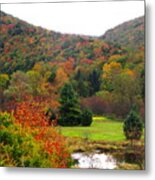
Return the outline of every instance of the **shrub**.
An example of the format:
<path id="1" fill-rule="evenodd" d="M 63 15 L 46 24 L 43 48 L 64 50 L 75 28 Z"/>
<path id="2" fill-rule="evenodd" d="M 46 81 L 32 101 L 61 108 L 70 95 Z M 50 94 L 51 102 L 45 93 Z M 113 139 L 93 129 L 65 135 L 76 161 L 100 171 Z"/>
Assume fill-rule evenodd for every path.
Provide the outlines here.
<path id="1" fill-rule="evenodd" d="M 132 108 L 124 122 L 124 128 L 123 126 L 124 133 L 126 137 L 126 139 L 134 140 L 133 139 L 139 140 L 141 137 L 143 129 L 143 124 L 140 117 L 137 112 L 136 112 L 134 108 Z"/>
<path id="2" fill-rule="evenodd" d="M 17 103 L 16 108 L 14 114 L 14 115 L 16 119 L 16 123 L 17 122 L 23 125 L 24 126 L 28 126 L 32 128 L 35 128 L 44 127 L 48 125 L 48 119 L 45 114 L 45 106 L 39 102 L 35 101 L 23 101 L 25 102 L 21 102 Z"/>
<path id="3" fill-rule="evenodd" d="M 81 116 L 81 125 L 84 126 L 90 126 L 92 122 L 93 119 L 92 118 L 93 114 L 92 113 L 89 109 L 84 109 Z"/>
<path id="4" fill-rule="evenodd" d="M 47 153 L 46 152 L 43 148 L 42 144 L 37 142 L 29 132 L 30 132 L 29 128 L 28 127 L 24 127 L 24 128 L 20 125 L 15 124 L 10 114 L 6 113 L 0 113 L 0 119 L 3 120 L 0 124 L 0 166 L 30 167 L 49 167 L 51 162 L 48 159 Z"/>
<path id="5" fill-rule="evenodd" d="M 9 114 L 5 112 L 1 114 L 0 115 L 0 126 L 2 126 L 2 125 L 6 127 L 7 127 L 12 124 L 13 120 L 13 117 Z"/>
<path id="6" fill-rule="evenodd" d="M 7 113 L 0 113 L 0 154 L 0 166 L 31 167 L 46 167 L 51 168 L 49 167 L 60 168 L 66 168 L 70 166 L 71 162 L 70 154 L 67 147 L 66 142 L 64 137 L 57 132 L 56 128 L 49 128 L 46 122 L 46 118 L 41 119 L 43 116 L 42 110 L 37 108 L 38 112 L 35 112 L 35 108 L 37 104 L 34 103 L 30 105 L 29 103 L 22 103 L 16 107 L 15 117 L 20 119 L 11 119 L 11 115 Z M 39 114 L 42 116 L 39 118 Z"/>

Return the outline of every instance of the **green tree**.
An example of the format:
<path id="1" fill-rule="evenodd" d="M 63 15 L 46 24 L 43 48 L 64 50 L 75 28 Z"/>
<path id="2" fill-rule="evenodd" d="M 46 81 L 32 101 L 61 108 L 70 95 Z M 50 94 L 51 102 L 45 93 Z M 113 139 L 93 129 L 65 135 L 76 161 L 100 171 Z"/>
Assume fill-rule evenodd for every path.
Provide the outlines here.
<path id="1" fill-rule="evenodd" d="M 9 76 L 6 74 L 0 74 L 0 89 L 4 89 L 8 87 L 7 86 L 9 82 Z"/>
<path id="2" fill-rule="evenodd" d="M 140 90 L 139 79 L 133 76 L 131 76 L 125 73 L 122 73 L 118 75 L 113 83 L 114 85 L 114 89 L 113 91 L 117 97 L 118 97 L 120 102 L 123 102 L 123 99 L 125 99 L 126 103 L 128 102 L 130 106 L 131 109 L 131 107 L 134 102 L 137 95 L 140 94 Z"/>
<path id="3" fill-rule="evenodd" d="M 36 96 L 42 94 L 40 93 L 41 89 L 40 91 L 41 87 L 40 89 L 41 85 L 42 81 L 43 81 L 41 76 L 39 72 L 32 70 L 29 71 L 28 70 L 26 74 L 28 78 L 28 83 L 32 90 L 32 95 Z"/>
<path id="4" fill-rule="evenodd" d="M 72 82 L 73 87 L 78 94 L 78 95 L 82 97 L 86 97 L 89 96 L 89 82 L 85 79 L 87 79 L 87 75 L 82 71 L 79 69 L 78 70 L 74 76 L 73 78 L 74 78 Z"/>
<path id="5" fill-rule="evenodd" d="M 9 83 L 9 76 L 6 74 L 0 74 L 0 107 L 5 100 L 4 92 L 7 88 Z"/>
<path id="6" fill-rule="evenodd" d="M 85 81 L 81 79 L 79 81 L 73 80 L 71 82 L 75 91 L 77 92 L 80 97 L 88 97 L 89 95 L 89 85 L 88 81 Z"/>
<path id="7" fill-rule="evenodd" d="M 25 75 L 25 73 L 21 71 L 16 71 L 18 72 L 14 72 L 11 76 L 10 84 L 9 85 L 8 89 L 4 91 L 4 95 L 6 95 L 6 97 L 13 98 L 17 100 L 21 100 L 27 95 L 31 94 L 32 92 L 32 90 L 28 82 L 28 77 L 26 73 Z"/>
<path id="8" fill-rule="evenodd" d="M 72 86 L 70 83 L 66 83 L 63 87 L 60 94 L 60 98 L 59 102 L 61 103 L 60 110 L 60 118 L 58 120 L 58 124 L 64 126 L 75 126 L 80 125 L 81 119 L 81 112 L 79 103 L 77 95 Z"/>
<path id="9" fill-rule="evenodd" d="M 88 79 L 90 83 L 90 88 L 91 86 L 90 90 L 91 88 L 90 92 L 91 90 L 90 94 L 92 95 L 98 91 L 100 90 L 101 81 L 100 80 L 100 71 L 96 69 L 94 69 L 89 75 Z"/>
<path id="10" fill-rule="evenodd" d="M 56 77 L 56 70 L 57 70 L 55 66 L 51 71 L 51 72 L 48 78 L 48 82 L 52 83 L 55 79 Z"/>
<path id="11" fill-rule="evenodd" d="M 134 106 L 129 113 L 127 117 L 124 122 L 124 128 L 123 126 L 124 133 L 126 137 L 126 139 L 135 140 L 133 139 L 139 140 L 141 137 L 143 129 L 143 124 L 140 117 L 136 111 Z"/>

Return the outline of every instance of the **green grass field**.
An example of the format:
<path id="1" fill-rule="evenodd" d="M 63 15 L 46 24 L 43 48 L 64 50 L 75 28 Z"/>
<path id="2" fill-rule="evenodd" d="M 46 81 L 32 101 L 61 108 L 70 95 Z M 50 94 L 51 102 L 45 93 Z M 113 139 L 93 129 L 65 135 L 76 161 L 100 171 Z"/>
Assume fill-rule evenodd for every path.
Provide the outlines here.
<path id="1" fill-rule="evenodd" d="M 90 127 L 60 127 L 60 131 L 64 136 L 71 137 L 76 137 L 87 138 L 91 140 L 97 140 L 114 141 L 121 141 L 125 140 L 125 138 L 123 132 L 123 123 L 119 121 L 117 121 L 111 120 L 105 117 L 94 117 L 93 120 L 93 122 Z"/>

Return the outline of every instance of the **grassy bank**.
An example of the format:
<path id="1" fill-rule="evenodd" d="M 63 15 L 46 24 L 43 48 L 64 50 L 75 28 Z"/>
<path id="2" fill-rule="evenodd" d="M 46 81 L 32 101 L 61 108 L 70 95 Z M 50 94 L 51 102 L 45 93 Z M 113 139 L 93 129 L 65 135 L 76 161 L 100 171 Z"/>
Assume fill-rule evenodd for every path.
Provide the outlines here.
<path id="1" fill-rule="evenodd" d="M 123 133 L 123 121 L 115 119 L 112 119 L 104 117 L 93 117 L 93 122 L 90 127 L 59 127 L 59 131 L 66 137 L 67 142 L 70 152 L 83 152 L 87 153 L 96 152 L 96 150 L 101 153 L 105 153 L 110 154 L 117 160 L 118 166 L 117 164 L 117 169 L 144 169 L 144 140 L 143 136 L 142 139 L 138 141 L 134 141 L 131 145 L 131 141 L 127 141 Z"/>
<path id="2" fill-rule="evenodd" d="M 103 117 L 94 117 L 93 120 L 93 122 L 90 127 L 60 127 L 60 131 L 64 136 L 69 137 L 74 137 L 87 138 L 91 140 L 96 140 L 113 141 L 121 141 L 125 140 L 125 139 L 122 128 L 123 128 L 123 122 L 115 120 L 110 120 L 109 118 Z"/>

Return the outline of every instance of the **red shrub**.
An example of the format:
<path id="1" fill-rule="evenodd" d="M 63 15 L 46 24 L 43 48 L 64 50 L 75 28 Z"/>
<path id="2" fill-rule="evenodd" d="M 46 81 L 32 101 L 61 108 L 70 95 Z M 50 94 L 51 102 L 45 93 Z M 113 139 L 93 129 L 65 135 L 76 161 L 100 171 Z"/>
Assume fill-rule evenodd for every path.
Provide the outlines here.
<path id="1" fill-rule="evenodd" d="M 106 114 L 111 112 L 110 107 L 108 103 L 109 102 L 107 102 L 100 97 L 96 96 L 92 96 L 92 97 L 85 98 L 81 100 L 81 105 L 82 107 L 86 107 L 92 110 L 93 113 L 101 115 Z"/>
<path id="2" fill-rule="evenodd" d="M 17 121 L 24 126 L 30 126 L 32 128 L 40 127 L 44 127 L 48 125 L 48 121 L 46 115 L 45 117 L 44 106 L 38 102 L 32 101 L 28 102 L 30 101 L 26 101 L 24 102 L 18 103 L 16 107 L 16 111 L 15 109 L 14 115 Z"/>
<path id="3" fill-rule="evenodd" d="M 45 114 L 45 102 L 43 103 L 38 102 L 34 101 L 26 101 L 17 104 L 16 109 L 14 113 L 15 118 L 18 123 L 22 124 L 23 127 L 30 127 L 33 133 L 36 140 L 41 142 L 42 143 L 45 150 L 49 155 L 51 160 L 51 166 L 57 168 L 67 168 L 70 162 L 70 155 L 66 146 L 65 138 L 57 132 L 56 128 L 52 127 L 49 126 L 48 118 Z"/>
<path id="4" fill-rule="evenodd" d="M 45 150 L 50 156 L 52 164 L 53 167 L 58 168 L 67 168 L 69 163 L 70 163 L 70 155 L 68 150 L 66 144 L 65 138 L 57 132 L 55 128 L 51 127 L 50 129 L 46 127 L 42 129 L 41 129 L 37 135 L 35 136 L 36 140 L 43 142 Z"/>

